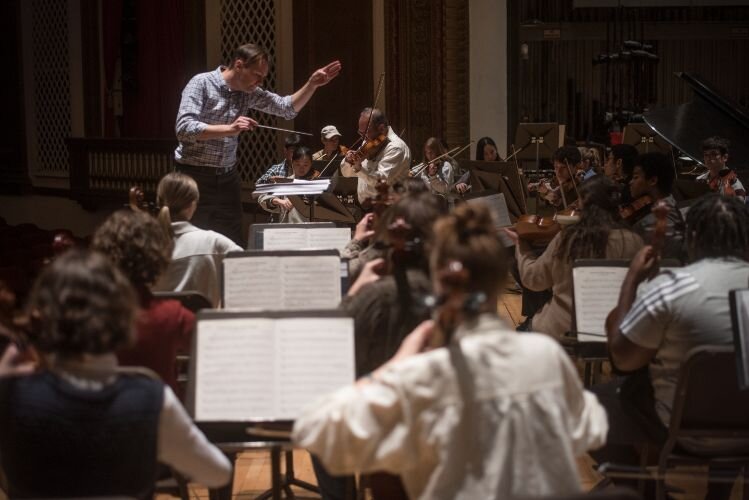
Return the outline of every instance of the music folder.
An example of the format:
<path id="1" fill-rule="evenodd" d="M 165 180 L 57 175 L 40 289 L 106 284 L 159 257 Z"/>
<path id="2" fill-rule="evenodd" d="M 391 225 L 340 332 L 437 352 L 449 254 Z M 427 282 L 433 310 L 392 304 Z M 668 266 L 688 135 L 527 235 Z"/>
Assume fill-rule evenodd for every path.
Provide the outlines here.
<path id="1" fill-rule="evenodd" d="M 471 194 L 465 196 L 466 202 L 470 204 L 483 203 L 487 205 L 493 217 L 495 223 L 495 227 L 499 230 L 511 226 L 512 222 L 504 194 L 490 191 L 484 191 L 479 193 Z M 514 242 L 501 231 L 498 232 L 499 237 L 505 247 L 509 247 L 514 246 Z"/>
<path id="2" fill-rule="evenodd" d="M 298 311 L 280 312 L 248 312 L 202 311 L 198 313 L 196 331 L 192 346 L 186 404 L 187 411 L 211 440 L 228 442 L 247 440 L 251 430 L 245 424 L 268 422 L 282 424 L 296 420 L 304 408 L 323 396 L 355 381 L 354 327 L 352 318 L 339 311 Z"/>
<path id="3" fill-rule="evenodd" d="M 749 289 L 730 290 L 729 296 L 734 342 L 736 357 L 739 388 L 743 390 L 749 389 Z"/>
<path id="4" fill-rule="evenodd" d="M 252 310 L 252 311 L 271 310 L 308 309 L 313 310 L 332 309 L 338 307 L 342 294 L 342 267 L 340 255 L 337 250 L 288 250 L 284 251 L 256 251 L 234 252 L 227 254 L 222 263 L 222 302 L 225 309 Z"/>

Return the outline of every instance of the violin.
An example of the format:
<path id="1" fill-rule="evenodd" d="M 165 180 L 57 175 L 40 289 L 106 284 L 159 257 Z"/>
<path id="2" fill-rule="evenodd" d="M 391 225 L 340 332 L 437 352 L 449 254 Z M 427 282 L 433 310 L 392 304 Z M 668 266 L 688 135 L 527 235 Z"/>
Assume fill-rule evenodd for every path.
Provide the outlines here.
<path id="1" fill-rule="evenodd" d="M 735 196 L 735 192 L 733 185 L 737 179 L 736 172 L 727 168 L 720 171 L 717 176 L 713 177 L 708 180 L 708 185 L 711 191 L 718 192 L 726 196 Z"/>
<path id="2" fill-rule="evenodd" d="M 352 151 L 350 150 L 347 154 L 347 161 L 350 160 L 355 163 L 359 163 L 365 160 L 369 160 L 377 155 L 387 144 L 389 140 L 386 134 L 382 134 L 373 139 L 363 141 L 361 146 L 357 149 Z"/>
<path id="3" fill-rule="evenodd" d="M 144 191 L 138 186 L 132 186 L 129 191 L 129 201 L 128 205 L 131 210 L 145 212 L 154 215 L 158 214 L 159 208 L 154 203 L 145 201 Z"/>
<path id="4" fill-rule="evenodd" d="M 558 211 L 552 216 L 541 216 L 529 214 L 524 214 L 518 217 L 517 221 L 514 227 L 519 239 L 537 244 L 548 243 L 553 239 L 563 226 L 574 224 L 578 222 L 580 218 L 580 210 L 575 202 L 565 209 Z"/>
<path id="5" fill-rule="evenodd" d="M 635 200 L 631 204 L 624 205 L 619 208 L 619 213 L 622 219 L 630 224 L 636 222 L 636 215 L 653 204 L 655 200 L 649 195 L 644 195 Z"/>

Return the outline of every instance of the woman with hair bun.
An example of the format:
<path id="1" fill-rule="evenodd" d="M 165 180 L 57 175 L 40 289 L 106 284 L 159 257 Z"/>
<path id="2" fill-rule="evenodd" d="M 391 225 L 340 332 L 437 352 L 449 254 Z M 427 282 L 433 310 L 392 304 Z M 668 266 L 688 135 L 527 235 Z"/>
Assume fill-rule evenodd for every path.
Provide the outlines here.
<path id="1" fill-rule="evenodd" d="M 559 338 L 572 329 L 572 298 L 573 294 L 572 267 L 575 259 L 631 259 L 644 244 L 641 237 L 626 227 L 619 214 L 619 207 L 621 203 L 621 188 L 606 176 L 596 176 L 581 184 L 579 190 L 582 214 L 578 223 L 565 228 L 555 236 L 541 255 L 537 256 L 527 242 L 520 240 L 512 230 L 504 231 L 517 242 L 515 246 L 520 279 L 524 287 L 534 291 L 552 290 L 552 298 L 532 318 L 530 330 L 547 334 Z"/>
<path id="2" fill-rule="evenodd" d="M 436 222 L 430 264 L 435 291 L 460 306 L 454 312 L 453 331 L 444 347 L 429 349 L 438 326 L 432 320 L 421 323 L 402 343 L 394 357 L 355 383 L 317 401 L 294 423 L 293 440 L 317 456 L 331 474 L 368 473 L 378 471 L 400 474 L 410 499 L 455 498 L 508 498 L 572 493 L 581 490 L 574 457 L 603 444 L 607 429 L 606 414 L 593 395 L 583 390 L 576 370 L 559 344 L 544 335 L 514 333 L 497 314 L 497 301 L 506 279 L 507 261 L 487 207 L 464 204 Z M 453 273 L 463 282 L 449 294 L 448 283 L 454 287 Z"/>

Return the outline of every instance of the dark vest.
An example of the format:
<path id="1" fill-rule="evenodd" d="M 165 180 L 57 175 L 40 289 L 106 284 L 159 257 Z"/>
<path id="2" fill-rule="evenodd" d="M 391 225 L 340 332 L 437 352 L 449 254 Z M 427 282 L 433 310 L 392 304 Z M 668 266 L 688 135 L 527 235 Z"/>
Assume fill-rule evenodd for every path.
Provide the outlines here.
<path id="1" fill-rule="evenodd" d="M 157 472 L 157 443 L 159 416 L 163 405 L 164 383 L 139 375 L 122 375 L 112 384 L 101 390 L 80 390 L 49 371 L 29 376 L 0 380 L 0 460 L 7 476 L 10 498 L 39 497 L 81 497 L 118 495 L 145 498 L 152 492 Z"/>

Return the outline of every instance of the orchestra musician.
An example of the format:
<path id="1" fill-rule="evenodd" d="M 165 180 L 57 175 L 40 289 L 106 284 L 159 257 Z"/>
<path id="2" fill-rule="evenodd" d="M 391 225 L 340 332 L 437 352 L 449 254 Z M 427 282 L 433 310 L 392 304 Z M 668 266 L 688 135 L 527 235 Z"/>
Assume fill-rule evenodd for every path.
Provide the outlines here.
<path id="1" fill-rule="evenodd" d="M 273 177 L 288 177 L 292 171 L 292 155 L 297 148 L 303 145 L 302 140 L 300 135 L 296 133 L 290 133 L 285 137 L 284 144 L 284 159 L 280 162 L 269 167 L 263 175 L 256 180 L 256 185 L 271 183 Z"/>
<path id="2" fill-rule="evenodd" d="M 489 137 L 483 137 L 478 140 L 476 148 L 476 161 L 500 161 L 500 159 L 495 141 Z"/>
<path id="3" fill-rule="evenodd" d="M 620 192 L 619 186 L 605 176 L 595 176 L 580 185 L 580 206 L 582 213 L 578 222 L 566 227 L 555 236 L 539 257 L 528 243 L 517 238 L 517 233 L 508 229 L 504 230 L 515 242 L 520 281 L 524 287 L 534 291 L 552 290 L 552 298 L 533 316 L 529 326 L 532 331 L 536 331 L 560 338 L 572 328 L 572 267 L 574 260 L 587 258 L 608 259 L 630 259 L 643 245 L 642 238 L 624 226 L 619 214 Z"/>
<path id="4" fill-rule="evenodd" d="M 656 218 L 652 211 L 654 203 L 662 201 L 670 208 L 666 220 L 665 244 L 661 253 L 663 258 L 675 259 L 681 262 L 686 260 L 684 241 L 685 222 L 681 212 L 676 206 L 676 201 L 672 194 L 672 189 L 675 178 L 675 172 L 668 157 L 660 153 L 647 153 L 637 157 L 629 187 L 633 202 L 620 208 L 620 215 L 647 244 L 651 244 L 653 237 Z"/>
<path id="5" fill-rule="evenodd" d="M 336 156 L 343 156 L 348 152 L 348 148 L 340 143 L 342 136 L 336 127 L 332 125 L 326 125 L 321 131 L 321 141 L 323 145 L 322 149 L 314 153 L 312 157 L 313 161 L 331 161 Z"/>
<path id="6" fill-rule="evenodd" d="M 604 175 L 619 183 L 623 186 L 622 195 L 622 203 L 627 204 L 632 202 L 632 196 L 629 190 L 629 183 L 631 179 L 635 161 L 638 155 L 638 151 L 634 146 L 627 144 L 618 144 L 611 147 L 611 150 L 608 152 L 604 166 Z"/>
<path id="7" fill-rule="evenodd" d="M 736 196 L 742 201 L 746 201 L 746 192 L 744 186 L 738 178 L 736 172 L 727 166 L 727 162 L 729 158 L 729 140 L 717 136 L 711 137 L 703 141 L 702 145 L 704 165 L 708 168 L 707 172 L 697 177 L 698 181 L 705 182 L 709 187 L 711 191 L 728 196 Z"/>
<path id="8" fill-rule="evenodd" d="M 151 498 L 160 462 L 172 467 L 184 476 L 213 489 L 226 484 L 232 479 L 232 465 L 194 424 L 171 389 L 148 370 L 120 368 L 114 353 L 133 341 L 139 298 L 128 280 L 104 254 L 74 249 L 59 256 L 43 269 L 32 290 L 27 308 L 32 321 L 27 340 L 45 356 L 44 367 L 34 374 L 0 378 L 0 444 L 5 493 L 11 498 Z M 49 471 L 44 480 L 39 479 L 40 470 Z M 19 375 L 19 367 L 12 367 L 14 374 Z"/>
<path id="9" fill-rule="evenodd" d="M 258 204 L 267 211 L 276 214 L 281 214 L 279 222 L 285 222 L 296 223 L 309 222 L 293 205 L 289 198 L 284 196 L 276 196 L 272 194 L 263 194 L 258 199 Z M 302 146 L 295 149 L 292 155 L 292 172 L 285 178 L 292 179 L 296 179 L 311 180 L 319 177 L 320 172 L 312 168 L 312 154 L 310 148 Z"/>
<path id="10" fill-rule="evenodd" d="M 257 110 L 290 120 L 304 107 L 319 87 L 326 85 L 338 75 L 341 69 L 340 61 L 335 61 L 313 72 L 303 86 L 291 95 L 283 97 L 260 87 L 269 73 L 270 57 L 268 51 L 253 44 L 245 44 L 234 50 L 229 66 L 222 66 L 211 72 L 198 74 L 192 78 L 183 91 L 176 122 L 176 133 L 179 143 L 175 151 L 176 170 L 193 177 L 198 184 L 202 199 L 193 219 L 198 227 L 215 230 L 229 237 L 242 247 L 242 218 L 241 179 L 236 167 L 236 153 L 239 141 L 238 137 L 242 132 L 254 130 L 259 124 L 246 114 L 251 110 Z"/>
<path id="11" fill-rule="evenodd" d="M 394 356 L 373 372 L 310 405 L 294 423 L 293 442 L 315 454 L 332 475 L 383 471 L 399 472 L 410 499 L 455 498 L 519 498 L 574 494 L 580 490 L 575 457 L 602 444 L 607 428 L 605 413 L 592 394 L 584 391 L 575 368 L 557 342 L 536 334 L 518 335 L 507 327 L 497 312 L 497 300 L 505 283 L 507 265 L 491 214 L 484 205 L 461 204 L 452 214 L 437 220 L 430 264 L 434 290 L 446 300 L 435 313 L 435 320 L 422 323 L 407 336 Z M 448 290 L 441 277 L 457 267 L 463 273 L 460 286 Z M 452 332 L 443 347 L 429 349 L 434 337 L 449 327 Z"/>
<path id="12" fill-rule="evenodd" d="M 426 184 L 431 192 L 437 195 L 444 196 L 450 200 L 455 193 L 455 177 L 458 170 L 457 161 L 449 156 L 444 156 L 448 152 L 440 140 L 435 137 L 430 137 L 425 143 L 423 148 L 425 168 L 421 171 L 421 178 Z M 434 161 L 438 156 L 443 156 L 441 159 Z"/>
<path id="13" fill-rule="evenodd" d="M 693 348 L 706 345 L 733 345 L 733 333 L 729 299 L 729 290 L 746 288 L 749 274 L 749 209 L 736 198 L 710 194 L 698 200 L 688 211 L 686 221 L 686 241 L 691 265 L 662 273 L 647 281 L 658 268 L 658 253 L 651 245 L 645 246 L 634 258 L 621 288 L 617 306 L 605 321 L 609 352 L 613 365 L 620 370 L 634 374 L 592 388 L 609 414 L 610 427 L 605 448 L 591 454 L 598 463 L 609 461 L 643 467 L 636 446 L 649 445 L 658 450 L 667 437 L 680 368 Z M 721 439 L 710 437 L 681 439 L 679 445 L 696 454 L 736 450 L 746 451 L 746 441 L 734 438 Z M 717 499 L 729 498 L 733 484 L 729 483 L 710 484 L 706 498 Z"/>
<path id="14" fill-rule="evenodd" d="M 582 157 L 578 148 L 573 146 L 564 146 L 559 148 L 553 153 L 552 158 L 555 174 L 553 179 L 543 179 L 538 182 L 529 183 L 528 188 L 530 192 L 538 192 L 540 198 L 556 208 L 566 208 L 574 203 L 578 196 L 577 191 L 577 181 L 575 178 L 575 172 L 582 167 Z"/>
<path id="15" fill-rule="evenodd" d="M 357 150 L 352 149 L 347 152 L 341 163 L 341 173 L 346 177 L 358 177 L 358 197 L 360 204 L 368 198 L 374 198 L 377 194 L 375 187 L 378 180 L 384 179 L 390 184 L 407 177 L 411 160 L 411 152 L 406 144 L 389 125 L 386 115 L 378 108 L 366 108 L 359 114 L 358 130 L 363 139 L 363 146 Z"/>

